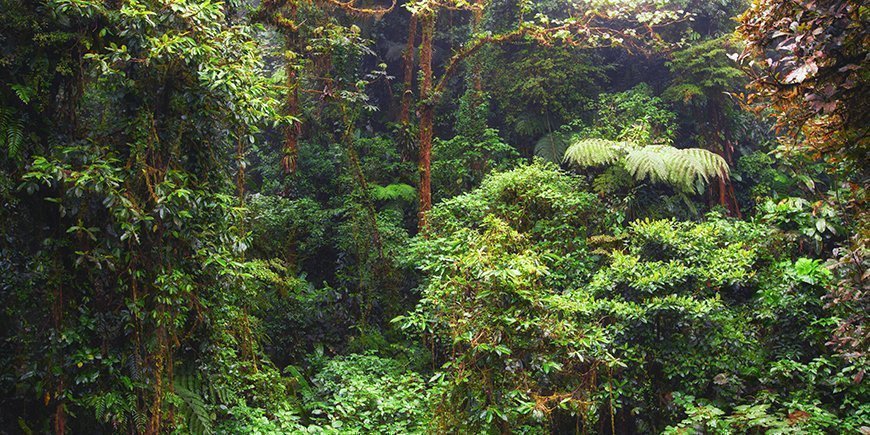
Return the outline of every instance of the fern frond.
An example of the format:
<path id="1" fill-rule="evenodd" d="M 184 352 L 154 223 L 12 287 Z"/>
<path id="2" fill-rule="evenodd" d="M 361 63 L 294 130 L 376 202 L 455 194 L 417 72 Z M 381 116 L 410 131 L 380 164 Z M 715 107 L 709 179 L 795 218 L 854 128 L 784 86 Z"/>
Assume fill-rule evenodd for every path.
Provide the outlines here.
<path id="1" fill-rule="evenodd" d="M 699 193 L 715 178 L 727 178 L 729 174 L 729 167 L 722 157 L 707 150 L 695 148 L 689 149 L 680 149 L 665 145 L 651 145 L 630 151 L 625 160 L 626 168 L 636 180 L 648 179 L 653 182 L 665 183 L 684 191 L 689 192 L 694 191 Z"/>
<path id="2" fill-rule="evenodd" d="M 180 374 L 175 376 L 173 383 L 174 392 L 181 400 L 177 407 L 180 414 L 184 419 L 187 426 L 191 433 L 205 435 L 212 434 L 214 430 L 213 427 L 214 419 L 210 412 L 206 401 L 208 396 L 208 388 L 197 375 L 182 375 Z"/>
<path id="3" fill-rule="evenodd" d="M 569 138 L 563 132 L 553 132 L 545 135 L 535 143 L 535 156 L 541 158 L 546 161 L 554 163 L 558 163 L 562 160 L 564 155 L 570 144 Z"/>
<path id="4" fill-rule="evenodd" d="M 410 203 L 416 202 L 417 194 L 416 189 L 408 184 L 398 183 L 385 186 L 373 185 L 371 188 L 371 194 L 374 199 L 380 201 L 402 201 Z"/>
<path id="5" fill-rule="evenodd" d="M 701 192 L 714 178 L 727 178 L 729 174 L 728 164 L 721 156 L 707 150 L 697 148 L 680 149 L 667 145 L 652 145 L 642 146 L 629 141 L 614 141 L 602 139 L 583 139 L 574 142 L 565 152 L 564 161 L 571 162 L 584 167 L 616 164 L 621 158 L 624 169 L 636 180 L 648 180 L 654 183 L 665 183 L 685 192 Z"/>
<path id="6" fill-rule="evenodd" d="M 583 167 L 597 166 L 614 163 L 625 154 L 627 150 L 635 148 L 637 146 L 629 142 L 621 142 L 595 138 L 589 139 L 581 139 L 572 143 L 565 152 L 563 161 L 567 162 L 571 162 Z"/>
<path id="7" fill-rule="evenodd" d="M 0 108 L 0 144 L 6 148 L 8 156 L 13 159 L 17 159 L 21 156 L 22 146 L 24 139 L 24 122 L 20 117 L 16 116 L 12 109 L 4 108 Z"/>
<path id="8" fill-rule="evenodd" d="M 625 159 L 625 169 L 637 180 L 641 180 L 648 179 L 653 182 L 666 182 L 670 179 L 668 159 L 671 157 L 668 149 L 673 148 L 663 145 L 651 145 L 649 146 L 636 148 L 629 151 Z"/>
<path id="9" fill-rule="evenodd" d="M 35 93 L 34 88 L 25 85 L 17 84 L 13 84 L 9 87 L 11 87 L 15 93 L 23 103 L 28 104 Z"/>
<path id="10" fill-rule="evenodd" d="M 729 175 L 729 167 L 724 158 L 717 154 L 704 149 L 694 148 L 679 150 L 697 164 L 695 166 L 697 172 L 697 176 L 703 177 L 704 181 L 706 182 L 714 178 L 727 178 Z"/>
<path id="11" fill-rule="evenodd" d="M 145 412 L 141 412 L 133 409 L 133 415 L 132 419 L 139 433 L 144 433 L 146 425 L 148 421 L 148 416 Z"/>
<path id="12" fill-rule="evenodd" d="M 672 169 L 670 172 L 672 176 L 670 184 L 681 187 L 684 191 L 695 191 L 699 193 L 715 178 L 727 178 L 729 174 L 729 168 L 727 162 L 720 156 L 707 150 L 695 148 L 689 149 L 677 149 L 672 153 L 674 157 L 671 162 Z"/>

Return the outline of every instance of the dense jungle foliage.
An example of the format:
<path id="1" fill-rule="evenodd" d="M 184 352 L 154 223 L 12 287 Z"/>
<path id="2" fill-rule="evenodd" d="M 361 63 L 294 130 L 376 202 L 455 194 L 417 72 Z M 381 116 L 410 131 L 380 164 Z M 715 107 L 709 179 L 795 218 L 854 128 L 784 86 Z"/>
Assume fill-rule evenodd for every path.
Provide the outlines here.
<path id="1" fill-rule="evenodd" d="M 854 0 L 0 0 L 0 434 L 285 434 L 308 433 L 353 434 L 647 434 L 870 434 L 870 387 L 867 382 L 870 291 L 867 197 L 870 144 L 870 5 Z"/>

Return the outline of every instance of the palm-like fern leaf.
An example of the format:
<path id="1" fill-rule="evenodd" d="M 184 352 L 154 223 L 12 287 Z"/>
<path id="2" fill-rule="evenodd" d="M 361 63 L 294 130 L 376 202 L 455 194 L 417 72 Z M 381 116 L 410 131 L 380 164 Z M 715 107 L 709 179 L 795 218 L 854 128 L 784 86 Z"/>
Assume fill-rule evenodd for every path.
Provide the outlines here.
<path id="1" fill-rule="evenodd" d="M 699 192 L 715 178 L 727 178 L 729 174 L 729 168 L 727 162 L 720 156 L 707 150 L 695 148 L 685 149 L 679 149 L 669 147 L 667 153 L 670 157 L 668 164 L 669 184 L 682 187 L 686 191 L 695 190 Z"/>
<path id="2" fill-rule="evenodd" d="M 24 138 L 24 124 L 22 119 L 16 115 L 12 109 L 4 108 L 0 108 L 0 145 L 6 147 L 7 155 L 14 159 L 20 157 Z"/>
<path id="3" fill-rule="evenodd" d="M 570 161 L 584 167 L 593 166 L 597 166 L 616 163 L 620 158 L 624 156 L 627 150 L 636 146 L 629 142 L 621 142 L 595 138 L 577 140 L 571 144 L 565 152 L 564 161 Z"/>
<path id="4" fill-rule="evenodd" d="M 671 168 L 669 163 L 673 157 L 670 151 L 673 148 L 661 145 L 652 145 L 644 147 L 639 147 L 628 151 L 625 156 L 624 163 L 626 169 L 635 179 L 640 180 L 648 179 L 653 182 L 664 182 L 668 183 L 673 178 L 670 172 Z"/>
<path id="5" fill-rule="evenodd" d="M 566 151 L 571 143 L 567 135 L 561 132 L 553 132 L 545 135 L 535 143 L 535 156 L 539 157 L 549 162 L 558 163 L 561 161 Z"/>
<path id="6" fill-rule="evenodd" d="M 206 435 L 213 433 L 213 429 L 214 417 L 209 410 L 207 402 L 209 393 L 209 389 L 197 375 L 176 375 L 173 381 L 173 386 L 174 392 L 181 400 L 178 406 L 178 410 L 180 414 L 184 419 L 188 429 L 191 433 Z"/>
<path id="7" fill-rule="evenodd" d="M 725 178 L 729 177 L 729 167 L 722 157 L 707 150 L 695 148 L 681 149 L 666 145 L 651 145 L 643 146 L 630 142 L 620 142 L 601 139 L 583 139 L 575 142 L 566 150 L 564 159 L 584 167 L 617 164 L 619 161 L 635 180 L 648 180 L 655 183 L 665 183 L 687 192 L 692 191 L 701 192 L 711 180 L 718 177 Z"/>
<path id="8" fill-rule="evenodd" d="M 379 201 L 402 201 L 410 203 L 415 201 L 417 197 L 416 189 L 412 186 L 400 183 L 383 186 L 375 185 L 371 186 L 372 198 Z"/>

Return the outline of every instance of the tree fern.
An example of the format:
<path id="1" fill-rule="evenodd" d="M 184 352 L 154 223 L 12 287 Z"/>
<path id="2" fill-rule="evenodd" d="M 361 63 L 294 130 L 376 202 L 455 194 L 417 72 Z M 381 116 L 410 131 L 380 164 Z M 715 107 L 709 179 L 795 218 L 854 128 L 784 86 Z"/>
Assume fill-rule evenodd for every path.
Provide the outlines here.
<path id="1" fill-rule="evenodd" d="M 668 163 L 671 157 L 667 149 L 660 145 L 650 145 L 652 146 L 642 147 L 628 151 L 624 157 L 624 164 L 627 171 L 637 180 L 642 180 L 647 179 L 653 182 L 667 182 L 673 177 L 669 173 L 670 168 Z"/>
<path id="2" fill-rule="evenodd" d="M 567 135 L 561 132 L 552 132 L 544 136 L 535 143 L 535 156 L 539 157 L 549 162 L 558 163 L 562 158 L 571 143 Z"/>
<path id="3" fill-rule="evenodd" d="M 668 147 L 673 158 L 670 162 L 673 170 L 669 172 L 672 184 L 685 186 L 685 190 L 691 190 L 702 191 L 714 178 L 729 178 L 729 167 L 726 161 L 720 156 L 707 150 L 697 148 L 679 149 Z"/>
<path id="4" fill-rule="evenodd" d="M 601 139 L 593 138 L 578 140 L 571 144 L 565 152 L 564 161 L 569 161 L 585 167 L 592 166 L 597 166 L 616 163 L 624 155 L 627 148 L 634 146 L 629 142 L 620 142 Z"/>
<path id="5" fill-rule="evenodd" d="M 22 119 L 15 114 L 14 110 L 7 108 L 0 108 L 0 144 L 6 148 L 8 157 L 14 159 L 18 159 L 21 155 L 21 151 L 24 138 L 24 124 Z"/>
<path id="6" fill-rule="evenodd" d="M 575 142 L 566 150 L 564 160 L 584 167 L 619 164 L 624 167 L 635 180 L 648 180 L 655 183 L 665 183 L 686 192 L 701 192 L 716 177 L 726 178 L 729 176 L 729 167 L 722 157 L 709 151 L 697 148 L 681 149 L 666 145 L 651 145 L 643 146 L 630 142 L 621 142 L 602 139 L 582 139 Z"/>
<path id="7" fill-rule="evenodd" d="M 372 185 L 371 190 L 372 198 L 378 201 L 403 201 L 409 203 L 416 201 L 417 195 L 416 189 L 412 186 L 401 183 L 394 184 L 390 184 L 386 186 Z"/>
<path id="8" fill-rule="evenodd" d="M 209 410 L 208 399 L 212 392 L 210 388 L 203 382 L 199 376 L 178 374 L 174 378 L 173 384 L 174 392 L 181 400 L 176 403 L 176 407 L 180 415 L 183 419 L 189 431 L 194 434 L 201 434 L 205 435 L 214 433 L 213 427 L 215 418 Z"/>
<path id="9" fill-rule="evenodd" d="M 145 421 L 140 417 L 145 414 L 138 411 L 136 406 L 137 398 L 132 392 L 123 393 L 116 391 L 88 395 L 83 399 L 83 403 L 93 410 L 95 418 L 105 423 L 111 423 L 117 427 L 130 424 L 134 425 L 138 429 L 144 431 Z"/>
<path id="10" fill-rule="evenodd" d="M 10 86 L 15 93 L 23 103 L 28 104 L 32 98 L 36 93 L 34 88 L 29 86 L 18 84 L 11 84 Z"/>

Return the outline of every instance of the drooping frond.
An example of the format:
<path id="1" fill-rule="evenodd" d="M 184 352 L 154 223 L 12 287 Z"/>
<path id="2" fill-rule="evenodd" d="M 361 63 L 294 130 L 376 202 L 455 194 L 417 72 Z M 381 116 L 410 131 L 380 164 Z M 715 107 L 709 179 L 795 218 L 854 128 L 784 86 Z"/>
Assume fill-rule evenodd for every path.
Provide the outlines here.
<path id="1" fill-rule="evenodd" d="M 375 185 L 371 186 L 372 198 L 378 201 L 395 201 L 414 202 L 417 197 L 416 189 L 412 186 L 400 183 L 383 186 Z"/>
<path id="2" fill-rule="evenodd" d="M 211 394 L 220 395 L 210 390 L 213 390 L 196 375 L 177 374 L 173 381 L 173 388 L 176 395 L 181 399 L 177 405 L 178 414 L 183 418 L 188 430 L 193 434 L 202 435 L 208 435 L 214 433 L 214 415 L 209 411 L 208 399 Z"/>
<path id="3" fill-rule="evenodd" d="M 727 162 L 720 156 L 707 150 L 695 148 L 687 149 L 680 149 L 665 145 L 652 145 L 633 149 L 628 152 L 625 159 L 625 166 L 635 179 L 641 180 L 648 179 L 653 182 L 662 182 L 687 192 L 694 191 L 700 193 L 716 177 L 727 178 L 729 173 Z"/>
<path id="4" fill-rule="evenodd" d="M 695 190 L 699 192 L 715 178 L 722 178 L 724 179 L 729 177 L 729 167 L 726 161 L 719 155 L 704 149 L 695 148 L 683 149 L 674 149 L 675 159 L 670 163 L 673 168 L 671 174 L 673 183 L 682 183 L 687 188 L 684 190 Z"/>
<path id="5" fill-rule="evenodd" d="M 24 124 L 22 119 L 16 115 L 12 109 L 0 107 L 0 146 L 6 148 L 6 153 L 8 157 L 16 159 L 20 156 L 24 139 Z"/>
<path id="6" fill-rule="evenodd" d="M 669 174 L 669 161 L 672 156 L 668 146 L 660 145 L 650 145 L 643 147 L 639 147 L 628 152 L 625 158 L 625 167 L 628 171 L 635 179 L 640 180 L 648 179 L 653 182 L 668 182 L 671 178 Z"/>
<path id="7" fill-rule="evenodd" d="M 715 177 L 727 178 L 729 174 L 728 163 L 720 156 L 707 150 L 695 148 L 687 149 L 680 149 L 667 145 L 651 145 L 643 146 L 630 142 L 622 142 L 599 139 L 585 139 L 574 142 L 567 150 L 564 159 L 584 167 L 616 164 L 621 160 L 623 166 L 635 180 L 648 180 L 654 183 L 664 183 L 687 192 L 694 191 L 700 193 Z"/>
<path id="8" fill-rule="evenodd" d="M 629 142 L 621 142 L 595 138 L 578 140 L 571 144 L 565 152 L 564 159 L 565 162 L 572 162 L 582 167 L 597 166 L 616 163 L 629 149 L 637 147 Z"/>
<path id="9" fill-rule="evenodd" d="M 561 132 L 553 132 L 545 135 L 535 143 L 535 156 L 541 158 L 546 161 L 554 163 L 559 163 L 562 159 L 571 143 L 568 136 Z"/>

